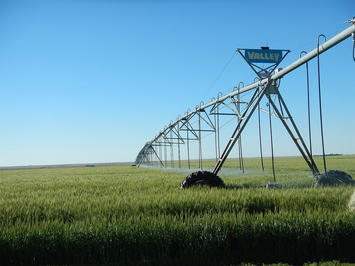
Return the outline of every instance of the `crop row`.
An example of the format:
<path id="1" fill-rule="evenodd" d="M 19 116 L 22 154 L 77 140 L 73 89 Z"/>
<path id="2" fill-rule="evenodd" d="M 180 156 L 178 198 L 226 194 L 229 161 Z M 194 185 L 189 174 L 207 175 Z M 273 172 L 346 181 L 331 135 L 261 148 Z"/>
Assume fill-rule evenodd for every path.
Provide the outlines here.
<path id="1" fill-rule="evenodd" d="M 57 220 L 67 222 L 90 219 L 94 217 L 101 219 L 118 220 L 124 217 L 141 215 L 150 216 L 164 215 L 179 216 L 193 216 L 207 213 L 218 214 L 227 212 L 232 213 L 244 212 L 253 214 L 257 213 L 291 211 L 299 213 L 329 210 L 337 212 L 346 210 L 352 189 L 343 187 L 339 188 L 319 188 L 274 190 L 260 189 L 194 189 L 187 191 L 177 191 L 173 193 L 153 195 L 149 193 L 112 193 L 105 195 L 104 190 L 98 193 L 99 197 L 93 197 L 91 193 L 73 190 L 69 193 L 65 192 L 41 192 L 40 195 L 36 193 L 9 198 L 5 192 L 0 197 L 0 225 L 13 224 L 17 222 L 32 223 Z"/>
<path id="2" fill-rule="evenodd" d="M 223 214 L 176 217 L 161 215 L 154 217 L 134 216 L 112 222 L 104 221 L 84 221 L 72 223 L 63 223 L 59 221 L 44 222 L 35 224 L 17 224 L 3 227 L 0 236 L 0 264 L 61 264 L 114 263 L 121 264 L 154 263 L 175 264 L 179 263 L 188 264 L 212 264 L 239 263 L 243 261 L 272 263 L 276 261 L 297 264 L 307 261 L 329 260 L 336 259 L 344 261 L 354 261 L 355 257 L 354 251 L 355 231 L 354 221 L 355 215 L 351 213 L 342 214 L 330 212 L 323 213 L 319 212 L 314 213 L 308 212 L 302 215 L 286 211 L 279 213 L 250 214 L 244 212 Z"/>
<path id="3" fill-rule="evenodd" d="M 268 263 L 281 262 L 296 264 L 313 261 L 332 260 L 355 262 L 355 212 L 348 207 L 354 187 L 316 188 L 311 186 L 309 174 L 297 158 L 283 159 L 278 160 L 284 164 L 279 170 L 277 178 L 283 189 L 268 189 L 260 187 L 272 179 L 270 172 L 253 171 L 245 175 L 227 175 L 223 177 L 227 186 L 225 189 L 196 188 L 182 191 L 178 186 L 187 173 L 152 169 L 134 168 L 128 166 L 8 171 L 0 171 L 0 264 L 165 264 L 185 264 L 197 265 L 236 264 L 242 262 Z M 336 169 L 343 169 L 354 175 L 354 155 L 343 159 L 333 158 Z M 251 159 L 249 165 L 256 164 L 257 160 Z"/>

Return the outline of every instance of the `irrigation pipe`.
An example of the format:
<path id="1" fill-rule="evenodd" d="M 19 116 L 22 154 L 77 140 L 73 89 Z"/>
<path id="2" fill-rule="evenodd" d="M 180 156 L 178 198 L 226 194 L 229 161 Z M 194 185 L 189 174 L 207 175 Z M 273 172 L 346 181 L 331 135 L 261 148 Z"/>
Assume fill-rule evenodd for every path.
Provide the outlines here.
<path id="1" fill-rule="evenodd" d="M 270 77 L 270 80 L 276 80 L 281 78 L 287 74 L 292 71 L 319 55 L 341 42 L 352 35 L 355 31 L 355 24 L 353 24 L 346 29 L 324 43 L 307 54 L 297 60 L 285 68 L 276 73 Z M 175 125 L 179 121 L 183 120 L 187 118 L 191 115 L 199 111 L 199 110 L 203 110 L 236 95 L 255 89 L 267 83 L 268 79 L 266 78 L 259 81 L 246 86 L 240 89 L 220 97 L 217 99 L 199 107 L 194 110 L 187 113 L 183 116 L 172 123 L 156 136 L 151 142 L 153 142 L 160 137 L 167 128 Z"/>

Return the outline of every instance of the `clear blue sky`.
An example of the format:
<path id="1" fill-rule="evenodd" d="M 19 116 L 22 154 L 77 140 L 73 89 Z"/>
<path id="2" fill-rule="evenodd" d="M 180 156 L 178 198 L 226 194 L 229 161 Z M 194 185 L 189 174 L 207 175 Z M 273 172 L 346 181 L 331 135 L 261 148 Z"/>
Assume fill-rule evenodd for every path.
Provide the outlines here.
<path id="1" fill-rule="evenodd" d="M 294 1 L 257 1 L 231 1 L 203 0 L 181 1 L 176 0 L 160 1 L 96 1 L 92 0 L 34 1 L 1 0 L 0 5 L 0 166 L 43 164 L 132 161 L 145 142 L 153 138 L 159 130 L 175 118 L 202 101 L 207 102 L 220 91 L 227 94 L 240 80 L 250 84 L 255 76 L 239 56 L 235 56 L 226 70 L 217 81 L 213 83 L 219 72 L 238 47 L 258 48 L 262 45 L 293 50 L 280 66 L 285 66 L 298 58 L 300 51 L 315 49 L 318 34 L 323 33 L 330 38 L 348 26 L 343 22 L 355 16 L 355 4 L 354 0 Z M 351 58 L 352 40 L 348 39 L 322 56 L 322 81 L 324 93 L 326 142 L 326 152 L 355 153 L 354 135 L 355 129 L 355 63 Z M 282 80 L 282 92 L 301 128 L 305 133 L 305 73 L 302 67 Z M 298 153 L 286 145 L 277 145 L 277 155 L 290 155 Z M 316 85 L 315 64 L 311 63 L 312 83 L 315 98 Z M 245 155 L 254 156 L 258 153 L 252 143 Z"/>

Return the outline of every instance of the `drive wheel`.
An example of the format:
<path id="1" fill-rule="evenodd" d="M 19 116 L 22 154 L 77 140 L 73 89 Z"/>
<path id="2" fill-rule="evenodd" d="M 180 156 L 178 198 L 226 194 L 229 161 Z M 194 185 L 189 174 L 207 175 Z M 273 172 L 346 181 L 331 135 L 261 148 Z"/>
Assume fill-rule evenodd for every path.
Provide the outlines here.
<path id="1" fill-rule="evenodd" d="M 346 173 L 342 171 L 336 170 L 331 170 L 323 174 L 318 175 L 317 177 L 316 186 L 329 186 L 348 185 L 354 185 L 355 183 L 351 176 Z"/>
<path id="2" fill-rule="evenodd" d="M 191 186 L 199 185 L 201 186 L 206 185 L 210 187 L 224 187 L 225 185 L 222 179 L 216 175 L 211 172 L 207 171 L 198 171 L 192 173 L 183 180 L 180 187 L 182 189 L 187 188 Z"/>

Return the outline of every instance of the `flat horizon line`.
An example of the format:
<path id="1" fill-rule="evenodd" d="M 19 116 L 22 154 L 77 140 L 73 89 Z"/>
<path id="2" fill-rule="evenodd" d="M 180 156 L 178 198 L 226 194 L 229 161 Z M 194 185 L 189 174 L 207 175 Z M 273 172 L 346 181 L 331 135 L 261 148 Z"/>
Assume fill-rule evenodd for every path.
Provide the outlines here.
<path id="1" fill-rule="evenodd" d="M 39 169 L 58 168 L 72 168 L 87 167 L 106 166 L 123 165 L 128 164 L 132 164 L 132 162 L 108 162 L 106 163 L 78 163 L 58 164 L 39 165 L 35 165 L 5 166 L 0 166 L 0 170 L 15 170 L 34 169 Z"/>
<path id="2" fill-rule="evenodd" d="M 72 168 L 87 167 L 106 166 L 123 165 L 134 164 L 134 162 L 104 162 L 102 163 L 72 163 L 54 164 L 42 165 L 38 164 L 30 165 L 6 166 L 0 166 L 0 170 L 15 170 L 34 169 L 38 169 L 59 168 Z M 328 153 L 330 154 L 326 154 L 326 156 L 330 156 L 355 155 L 355 154 L 348 154 L 332 153 Z M 301 155 L 286 155 L 282 156 L 275 156 L 275 158 L 280 157 L 301 157 Z M 256 158 L 261 158 L 257 156 L 251 156 L 249 157 L 242 157 L 245 158 L 251 159 Z M 312 156 L 316 157 L 323 156 L 320 154 L 315 154 Z M 205 158 L 207 159 L 202 159 L 205 160 L 215 160 L 215 158 Z M 238 159 L 237 157 L 233 157 L 231 158 L 227 158 L 230 159 Z M 199 159 L 197 159 L 190 159 L 190 161 L 195 161 Z M 264 156 L 264 158 L 268 158 L 272 156 Z M 184 159 L 180 161 L 187 161 L 187 159 Z M 173 160 L 176 161 L 178 160 Z"/>

